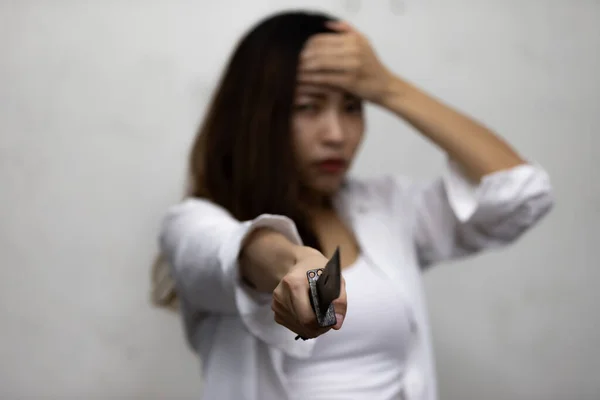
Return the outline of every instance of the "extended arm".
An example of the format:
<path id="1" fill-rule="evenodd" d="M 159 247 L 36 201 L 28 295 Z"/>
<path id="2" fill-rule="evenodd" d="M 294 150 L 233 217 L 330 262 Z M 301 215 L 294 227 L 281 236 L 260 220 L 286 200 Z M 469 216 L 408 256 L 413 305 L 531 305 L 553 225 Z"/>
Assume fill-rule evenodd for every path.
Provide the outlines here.
<path id="1" fill-rule="evenodd" d="M 171 274 L 175 281 L 178 295 L 195 309 L 208 312 L 231 313 L 243 313 L 253 308 L 258 300 L 262 300 L 260 292 L 271 293 L 280 279 L 295 262 L 295 250 L 301 247 L 301 242 L 293 222 L 286 217 L 271 215 L 263 215 L 251 221 L 238 222 L 222 208 L 208 201 L 199 199 L 189 199 L 170 209 L 164 219 L 160 234 L 161 249 L 171 267 Z M 268 297 L 259 303 L 269 304 Z"/>

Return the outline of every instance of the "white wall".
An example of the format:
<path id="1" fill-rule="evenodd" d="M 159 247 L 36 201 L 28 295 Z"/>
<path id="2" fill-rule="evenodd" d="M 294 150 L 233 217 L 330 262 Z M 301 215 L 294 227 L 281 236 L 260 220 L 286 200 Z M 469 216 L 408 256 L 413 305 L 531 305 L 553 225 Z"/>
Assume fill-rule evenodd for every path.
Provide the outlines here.
<path id="1" fill-rule="evenodd" d="M 600 2 L 592 0 L 553 0 L 257 1 L 164 1 L 0 0 L 0 222 L 0 399 L 192 399 L 200 388 L 198 360 L 187 350 L 177 318 L 148 306 L 148 268 L 154 252 L 157 225 L 163 211 L 181 195 L 187 149 L 222 63 L 242 31 L 269 11 L 289 5 L 318 5 L 350 19 L 370 36 L 382 58 L 399 73 L 488 124 L 514 143 L 523 153 L 548 167 L 558 196 L 555 211 L 512 249 L 440 267 L 427 275 L 426 282 L 435 335 L 442 399 L 597 399 L 600 394 L 600 351 L 596 342 L 600 314 L 596 308 L 600 263 L 597 257 L 600 190 L 592 157 L 598 150 L 599 103 Z M 354 171 L 360 175 L 396 170 L 422 177 L 430 177 L 442 167 L 442 155 L 406 126 L 378 110 L 371 110 L 370 135 Z"/>

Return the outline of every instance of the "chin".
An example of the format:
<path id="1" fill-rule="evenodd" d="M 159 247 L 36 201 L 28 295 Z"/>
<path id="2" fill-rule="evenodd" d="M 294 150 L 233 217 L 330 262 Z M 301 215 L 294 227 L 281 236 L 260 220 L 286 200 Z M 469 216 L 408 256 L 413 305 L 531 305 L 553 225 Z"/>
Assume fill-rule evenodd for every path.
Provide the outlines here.
<path id="1" fill-rule="evenodd" d="M 317 180 L 312 186 L 313 190 L 326 196 L 330 196 L 334 195 L 338 192 L 342 185 L 343 181 L 343 177 L 329 177 L 323 178 Z"/>

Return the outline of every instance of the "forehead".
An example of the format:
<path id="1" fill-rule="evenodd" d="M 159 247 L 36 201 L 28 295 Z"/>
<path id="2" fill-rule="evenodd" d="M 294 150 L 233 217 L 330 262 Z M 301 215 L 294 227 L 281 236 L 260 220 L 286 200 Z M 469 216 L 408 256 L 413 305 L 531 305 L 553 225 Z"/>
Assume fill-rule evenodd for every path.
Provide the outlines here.
<path id="1" fill-rule="evenodd" d="M 296 87 L 296 96 L 306 96 L 324 98 L 341 97 L 349 99 L 356 99 L 356 96 L 337 88 L 319 85 L 313 85 L 309 84 L 299 83 Z"/>

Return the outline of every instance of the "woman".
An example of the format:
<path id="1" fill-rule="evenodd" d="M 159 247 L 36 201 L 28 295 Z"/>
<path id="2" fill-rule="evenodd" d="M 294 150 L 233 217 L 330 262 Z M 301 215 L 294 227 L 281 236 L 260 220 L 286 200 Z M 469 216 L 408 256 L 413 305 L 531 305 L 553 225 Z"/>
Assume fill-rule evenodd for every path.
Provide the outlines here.
<path id="1" fill-rule="evenodd" d="M 550 183 L 545 171 L 524 161 L 511 147 L 483 126 L 434 99 L 385 68 L 363 35 L 347 24 L 321 14 L 291 12 L 274 15 L 258 24 L 241 40 L 226 69 L 191 152 L 189 197 L 169 210 L 160 231 L 161 251 L 169 265 L 174 287 L 159 263 L 155 271 L 156 297 L 161 304 L 173 304 L 176 294 L 190 344 L 203 360 L 204 399 L 435 399 L 437 395 L 430 339 L 420 273 L 427 266 L 512 242 L 551 209 Z M 364 134 L 363 101 L 370 101 L 398 115 L 449 155 L 448 170 L 432 183 L 419 184 L 402 177 L 383 177 L 357 181 L 346 175 Z M 335 304 L 337 323 L 332 330 L 319 328 L 309 302 L 306 270 L 323 266 L 339 245 L 345 282 Z M 315 340 L 294 340 L 297 334 Z"/>

